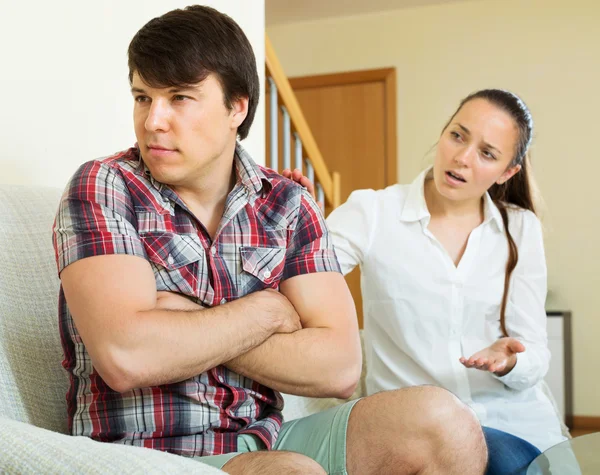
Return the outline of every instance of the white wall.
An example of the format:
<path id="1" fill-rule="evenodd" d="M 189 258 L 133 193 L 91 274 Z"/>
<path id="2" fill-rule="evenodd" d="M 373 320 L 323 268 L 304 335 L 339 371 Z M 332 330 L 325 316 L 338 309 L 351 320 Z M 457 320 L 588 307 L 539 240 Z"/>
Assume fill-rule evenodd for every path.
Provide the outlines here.
<path id="1" fill-rule="evenodd" d="M 1 50 L 0 101 L 0 183 L 49 185 L 62 188 L 80 163 L 131 147 L 135 142 L 132 121 L 132 103 L 127 76 L 127 47 L 132 37 L 147 21 L 168 11 L 195 3 L 172 0 L 120 1 L 116 0 L 80 1 L 71 0 L 20 2 L 9 0 L 0 0 L 0 46 Z M 202 2 L 230 15 L 241 25 L 254 48 L 262 85 L 264 79 L 264 0 L 211 0 Z M 252 130 L 244 144 L 259 163 L 264 163 L 264 107 L 260 104 Z"/>

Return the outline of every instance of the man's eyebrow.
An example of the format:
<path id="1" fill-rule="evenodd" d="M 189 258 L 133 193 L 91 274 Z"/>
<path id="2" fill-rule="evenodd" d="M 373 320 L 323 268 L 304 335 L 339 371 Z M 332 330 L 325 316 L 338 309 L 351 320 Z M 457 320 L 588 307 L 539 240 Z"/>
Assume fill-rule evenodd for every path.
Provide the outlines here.
<path id="1" fill-rule="evenodd" d="M 198 89 L 192 86 L 188 87 L 184 86 L 182 87 L 177 87 L 171 88 L 168 92 L 171 94 L 175 94 L 183 92 L 198 92 Z M 146 91 L 144 89 L 136 87 L 132 87 L 131 90 L 132 93 L 137 93 L 146 94 Z"/>
<path id="2" fill-rule="evenodd" d="M 197 88 L 192 86 L 184 86 L 180 87 L 176 87 L 172 88 L 167 92 L 174 94 L 184 92 L 197 92 Z"/>

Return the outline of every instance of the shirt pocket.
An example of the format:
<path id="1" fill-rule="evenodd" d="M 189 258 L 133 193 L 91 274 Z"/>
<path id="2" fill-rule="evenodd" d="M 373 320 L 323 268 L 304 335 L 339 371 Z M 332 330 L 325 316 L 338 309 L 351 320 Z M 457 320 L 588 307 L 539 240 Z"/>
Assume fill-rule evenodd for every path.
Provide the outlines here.
<path id="1" fill-rule="evenodd" d="M 191 296 L 197 297 L 199 286 L 199 281 L 204 268 L 205 251 L 198 236 L 190 234 L 179 234 L 164 232 L 147 232 L 139 235 L 142 241 L 155 276 L 158 291 L 168 291 L 181 293 Z"/>
<path id="2" fill-rule="evenodd" d="M 243 296 L 252 292 L 268 288 L 276 289 L 283 274 L 285 263 L 286 248 L 278 247 L 249 247 L 245 246 L 240 248 L 242 270 L 238 286 L 238 296 Z"/>

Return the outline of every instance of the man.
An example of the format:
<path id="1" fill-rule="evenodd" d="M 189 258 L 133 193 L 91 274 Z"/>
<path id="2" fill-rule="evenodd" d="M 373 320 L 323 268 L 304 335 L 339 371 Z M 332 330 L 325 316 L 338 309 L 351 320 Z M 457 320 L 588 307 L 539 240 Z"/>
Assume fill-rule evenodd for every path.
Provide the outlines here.
<path id="1" fill-rule="evenodd" d="M 102 441 L 142 446 L 194 457 L 232 474 L 305 473 L 483 473 L 487 453 L 480 427 L 471 412 L 447 392 L 431 387 L 381 393 L 282 426 L 280 391 L 304 396 L 345 398 L 352 394 L 360 374 L 361 360 L 355 310 L 338 265 L 320 209 L 306 190 L 265 168 L 257 166 L 236 141 L 247 136 L 258 103 L 259 85 L 252 48 L 236 22 L 209 7 L 194 6 L 168 13 L 147 23 L 133 38 L 128 54 L 137 146 L 111 157 L 83 164 L 67 186 L 55 221 L 54 240 L 62 285 L 60 297 L 61 336 L 72 387 L 67 395 L 71 433 Z"/>

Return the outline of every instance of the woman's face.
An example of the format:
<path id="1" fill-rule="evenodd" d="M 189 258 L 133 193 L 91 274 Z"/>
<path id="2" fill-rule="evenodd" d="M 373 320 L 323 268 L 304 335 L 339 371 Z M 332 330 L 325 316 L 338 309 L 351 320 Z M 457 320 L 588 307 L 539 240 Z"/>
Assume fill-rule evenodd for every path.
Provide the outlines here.
<path id="1" fill-rule="evenodd" d="M 508 167 L 514 158 L 518 139 L 517 125 L 510 115 L 484 99 L 479 98 L 467 102 L 454 117 L 442 134 L 438 143 L 434 167 L 434 179 L 437 190 L 445 198 L 458 201 L 478 199 L 495 183 L 501 184 L 505 182 L 520 170 L 520 165 Z"/>

